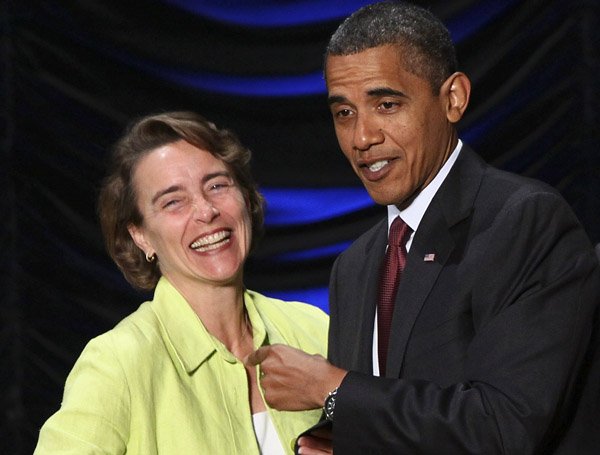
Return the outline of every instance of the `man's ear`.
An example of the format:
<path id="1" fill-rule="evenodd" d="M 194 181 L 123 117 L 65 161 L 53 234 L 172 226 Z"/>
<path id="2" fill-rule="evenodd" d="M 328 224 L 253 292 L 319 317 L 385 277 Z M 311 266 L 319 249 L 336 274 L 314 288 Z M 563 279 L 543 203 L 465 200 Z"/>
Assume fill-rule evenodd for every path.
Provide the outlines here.
<path id="1" fill-rule="evenodd" d="M 147 240 L 145 236 L 144 231 L 142 227 L 131 224 L 129 224 L 127 228 L 131 237 L 136 245 L 148 256 L 152 256 L 155 252 L 153 248 Z"/>
<path id="2" fill-rule="evenodd" d="M 451 123 L 457 123 L 462 117 L 467 107 L 469 101 L 471 86 L 469 78 L 463 72 L 457 72 L 453 74 L 445 81 L 440 90 L 440 96 L 443 96 L 446 103 L 446 116 Z"/>

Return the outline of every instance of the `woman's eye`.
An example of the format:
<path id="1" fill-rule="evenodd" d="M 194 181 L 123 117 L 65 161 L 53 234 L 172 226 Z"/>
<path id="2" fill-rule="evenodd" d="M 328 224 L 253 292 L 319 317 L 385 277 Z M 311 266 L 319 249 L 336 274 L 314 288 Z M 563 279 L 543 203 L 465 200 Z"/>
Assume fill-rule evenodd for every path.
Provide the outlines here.
<path id="1" fill-rule="evenodd" d="M 167 201 L 163 204 L 163 208 L 168 208 L 176 206 L 180 201 L 179 199 L 172 199 Z"/>
<path id="2" fill-rule="evenodd" d="M 219 192 L 229 188 L 230 184 L 227 182 L 218 182 L 210 185 L 209 190 L 212 192 Z"/>

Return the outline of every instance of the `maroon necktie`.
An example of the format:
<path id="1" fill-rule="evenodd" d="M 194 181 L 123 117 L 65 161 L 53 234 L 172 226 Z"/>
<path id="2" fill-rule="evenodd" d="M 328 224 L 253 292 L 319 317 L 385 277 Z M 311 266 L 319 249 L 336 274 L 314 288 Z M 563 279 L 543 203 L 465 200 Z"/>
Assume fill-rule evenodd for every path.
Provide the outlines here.
<path id="1" fill-rule="evenodd" d="M 378 351 L 380 376 L 385 375 L 390 329 L 396 295 L 400 278 L 406 263 L 406 243 L 410 235 L 411 231 L 410 227 L 398 216 L 394 220 L 390 228 L 389 235 L 388 246 L 381 269 L 380 284 L 377 306 L 378 342 Z"/>

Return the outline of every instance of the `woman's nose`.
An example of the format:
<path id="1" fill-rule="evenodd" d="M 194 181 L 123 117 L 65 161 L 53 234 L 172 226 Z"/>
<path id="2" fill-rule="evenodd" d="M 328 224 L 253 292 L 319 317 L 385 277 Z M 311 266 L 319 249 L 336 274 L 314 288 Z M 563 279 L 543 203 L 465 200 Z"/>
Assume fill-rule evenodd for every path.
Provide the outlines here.
<path id="1" fill-rule="evenodd" d="M 211 202 L 211 201 L 203 197 L 198 197 L 194 202 L 194 219 L 202 222 L 207 223 L 211 222 L 213 219 L 219 215 L 219 211 Z"/>

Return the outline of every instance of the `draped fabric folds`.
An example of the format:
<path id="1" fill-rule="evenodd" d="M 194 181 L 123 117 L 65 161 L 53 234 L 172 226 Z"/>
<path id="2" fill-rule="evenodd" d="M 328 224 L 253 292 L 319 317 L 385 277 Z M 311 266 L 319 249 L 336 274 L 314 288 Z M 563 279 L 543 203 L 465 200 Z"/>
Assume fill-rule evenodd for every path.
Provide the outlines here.
<path id="1" fill-rule="evenodd" d="M 349 0 L 242 1 L 142 0 L 5 0 L 0 3 L 0 180 L 2 219 L 0 226 L 0 382 L 3 389 L 0 425 L 0 453 L 30 454 L 41 424 L 59 405 L 65 377 L 86 341 L 111 327 L 146 297 L 130 288 L 105 253 L 96 218 L 96 193 L 105 170 L 107 151 L 129 120 L 155 111 L 191 109 L 236 132 L 253 153 L 253 171 L 268 201 L 266 237 L 247 267 L 247 286 L 270 295 L 306 300 L 327 309 L 326 290 L 329 270 L 336 255 L 386 212 L 372 204 L 338 148 L 327 107 L 321 60 L 328 37 L 346 15 L 369 1 Z M 599 4 L 598 0 L 459 1 L 420 1 L 445 21 L 457 43 L 459 61 L 474 83 L 472 99 L 459 135 L 488 161 L 508 170 L 540 179 L 558 188 L 573 207 L 595 243 L 600 242 L 599 37 Z"/>

